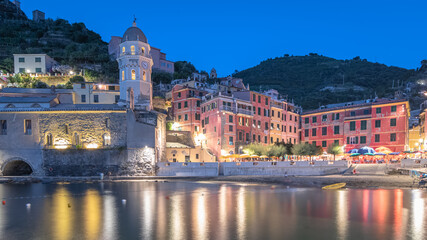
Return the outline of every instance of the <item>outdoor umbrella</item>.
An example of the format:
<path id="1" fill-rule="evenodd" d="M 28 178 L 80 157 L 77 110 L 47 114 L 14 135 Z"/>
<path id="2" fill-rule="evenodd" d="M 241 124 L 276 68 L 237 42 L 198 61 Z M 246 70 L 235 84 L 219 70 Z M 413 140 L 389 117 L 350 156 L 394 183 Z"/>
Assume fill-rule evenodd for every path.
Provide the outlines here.
<path id="1" fill-rule="evenodd" d="M 373 156 L 376 154 L 372 153 L 365 153 L 362 155 L 366 155 Z"/>
<path id="2" fill-rule="evenodd" d="M 358 153 L 362 154 L 369 153 L 375 154 L 375 150 L 373 148 L 367 147 L 366 146 L 361 148 L 358 150 Z"/>
<path id="3" fill-rule="evenodd" d="M 351 157 L 362 155 L 359 153 L 354 153 L 349 156 Z"/>
<path id="4" fill-rule="evenodd" d="M 242 154 L 241 153 L 240 158 L 248 158 L 251 156 L 248 154 Z"/>
<path id="5" fill-rule="evenodd" d="M 377 155 L 382 155 L 380 156 L 388 155 L 386 154 L 381 152 L 378 152 L 374 154 Z"/>
<path id="6" fill-rule="evenodd" d="M 358 153 L 358 150 L 360 149 L 355 148 L 353 149 L 351 149 L 351 150 L 346 153 L 348 153 L 352 154 L 353 153 Z"/>
<path id="7" fill-rule="evenodd" d="M 391 152 L 393 153 L 389 153 L 389 155 L 399 155 L 401 153 L 399 152 Z"/>

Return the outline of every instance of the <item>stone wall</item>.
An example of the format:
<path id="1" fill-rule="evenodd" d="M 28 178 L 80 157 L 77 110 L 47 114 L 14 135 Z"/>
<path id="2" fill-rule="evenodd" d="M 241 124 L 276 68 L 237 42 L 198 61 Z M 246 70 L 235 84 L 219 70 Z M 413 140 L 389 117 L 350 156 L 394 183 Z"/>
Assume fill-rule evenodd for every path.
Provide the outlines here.
<path id="1" fill-rule="evenodd" d="M 84 147 L 91 143 L 101 147 L 103 146 L 103 135 L 106 134 L 110 135 L 111 147 L 126 146 L 126 133 L 125 129 L 127 124 L 125 112 L 95 111 L 76 111 L 75 113 L 71 112 L 45 112 L 39 115 L 39 120 L 40 138 L 41 143 L 45 143 L 47 134 L 52 134 L 53 140 L 53 145 L 76 145 L 74 137 L 77 133 L 80 140 L 80 146 Z"/>
<path id="2" fill-rule="evenodd" d="M 157 175 L 160 176 L 190 176 L 197 177 L 218 176 L 219 163 L 197 163 L 193 162 L 189 163 L 173 163 L 157 163 L 158 168 Z"/>
<path id="3" fill-rule="evenodd" d="M 307 161 L 297 161 L 293 162 L 289 161 L 284 161 L 282 162 L 233 162 L 211 163 L 190 162 L 188 163 L 157 163 L 158 170 L 156 175 L 161 176 L 216 176 L 220 175 L 229 176 L 241 175 L 254 176 L 274 176 L 297 175 L 303 176 L 316 175 L 341 174 L 348 168 L 348 161 L 314 161 L 312 165 Z"/>
<path id="4" fill-rule="evenodd" d="M 348 167 L 348 161 L 314 161 L 310 163 L 309 161 L 280 161 L 278 162 L 231 162 L 221 163 L 220 168 L 220 174 L 225 176 L 240 175 L 265 175 L 272 176 L 295 175 L 318 175 L 339 174 L 344 172 Z"/>
<path id="5" fill-rule="evenodd" d="M 114 149 L 65 149 L 61 150 L 53 149 L 49 149 L 43 150 L 43 164 L 42 168 L 46 176 L 96 176 L 103 172 L 105 176 L 111 175 L 114 176 L 135 176 L 154 175 L 155 170 L 152 164 L 148 164 L 153 160 L 154 149 L 151 148 L 127 150 L 123 148 L 118 148 Z"/>

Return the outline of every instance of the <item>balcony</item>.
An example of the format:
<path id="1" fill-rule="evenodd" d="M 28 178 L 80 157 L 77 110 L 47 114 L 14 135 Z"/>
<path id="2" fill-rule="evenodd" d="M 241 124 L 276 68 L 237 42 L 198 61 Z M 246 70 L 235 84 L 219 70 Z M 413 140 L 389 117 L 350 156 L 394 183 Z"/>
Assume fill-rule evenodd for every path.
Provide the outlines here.
<path id="1" fill-rule="evenodd" d="M 283 104 L 277 104 L 273 102 L 271 102 L 271 106 L 276 108 L 283 109 L 284 109 L 284 108 Z"/>
<path id="2" fill-rule="evenodd" d="M 253 116 L 253 112 L 250 110 L 238 108 L 237 111 L 238 114 L 243 114 L 251 116 Z"/>
<path id="3" fill-rule="evenodd" d="M 236 109 L 234 107 L 230 106 L 225 106 L 223 105 L 219 107 L 219 110 L 222 111 L 226 111 L 234 113 L 236 113 Z"/>

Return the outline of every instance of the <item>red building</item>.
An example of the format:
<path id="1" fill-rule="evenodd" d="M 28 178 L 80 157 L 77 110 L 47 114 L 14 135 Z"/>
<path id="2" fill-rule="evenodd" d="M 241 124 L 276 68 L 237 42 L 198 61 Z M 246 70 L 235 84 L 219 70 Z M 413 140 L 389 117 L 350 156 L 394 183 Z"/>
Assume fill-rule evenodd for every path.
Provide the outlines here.
<path id="1" fill-rule="evenodd" d="M 197 135 L 200 131 L 201 102 L 201 98 L 207 93 L 204 91 L 193 88 L 180 85 L 175 85 L 172 90 L 171 108 L 172 114 L 174 121 L 178 124 L 174 130 L 186 131 L 190 131 L 193 136 Z"/>
<path id="2" fill-rule="evenodd" d="M 346 152 L 354 148 L 359 148 L 365 146 L 376 148 L 382 146 L 388 147 L 393 151 L 405 151 L 408 147 L 408 139 L 409 135 L 408 131 L 409 111 L 410 111 L 408 101 L 402 100 L 374 99 L 376 100 L 371 100 L 329 105 L 321 109 L 306 112 L 302 114 L 302 142 L 307 142 L 322 146 L 326 151 L 326 147 L 334 143 L 345 146 Z"/>

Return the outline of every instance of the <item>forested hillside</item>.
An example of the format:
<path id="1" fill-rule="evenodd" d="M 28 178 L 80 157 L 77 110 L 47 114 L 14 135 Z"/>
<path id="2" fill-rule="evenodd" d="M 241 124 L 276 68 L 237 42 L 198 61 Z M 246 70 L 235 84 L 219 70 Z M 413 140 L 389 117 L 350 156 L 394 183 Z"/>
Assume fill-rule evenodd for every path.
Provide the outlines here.
<path id="1" fill-rule="evenodd" d="M 101 39 L 100 35 L 86 28 L 85 23 L 76 23 L 70 24 L 67 20 L 61 19 L 47 19 L 43 21 L 37 22 L 28 19 L 22 11 L 16 9 L 16 7 L 13 3 L 6 1 L 0 1 L 0 69 L 9 72 L 13 72 L 13 53 L 45 53 L 52 57 L 61 64 L 70 66 L 77 70 L 86 69 L 85 73 L 91 78 L 106 81 L 114 81 L 118 75 L 117 64 L 114 59 L 110 59 L 108 52 L 108 44 Z"/>
<path id="2" fill-rule="evenodd" d="M 245 82 L 250 84 L 252 90 L 266 90 L 270 88 L 276 88 L 282 95 L 287 96 L 305 109 L 313 109 L 326 104 L 348 101 L 364 99 L 377 96 L 380 97 L 388 97 L 393 96 L 396 90 L 406 91 L 408 98 L 412 93 L 407 91 L 408 85 L 412 87 L 417 71 L 394 67 L 390 67 L 383 64 L 373 63 L 359 57 L 349 60 L 339 60 L 314 54 L 304 56 L 291 56 L 287 55 L 278 58 L 265 60 L 256 66 L 234 74 L 235 77 L 243 78 Z"/>

